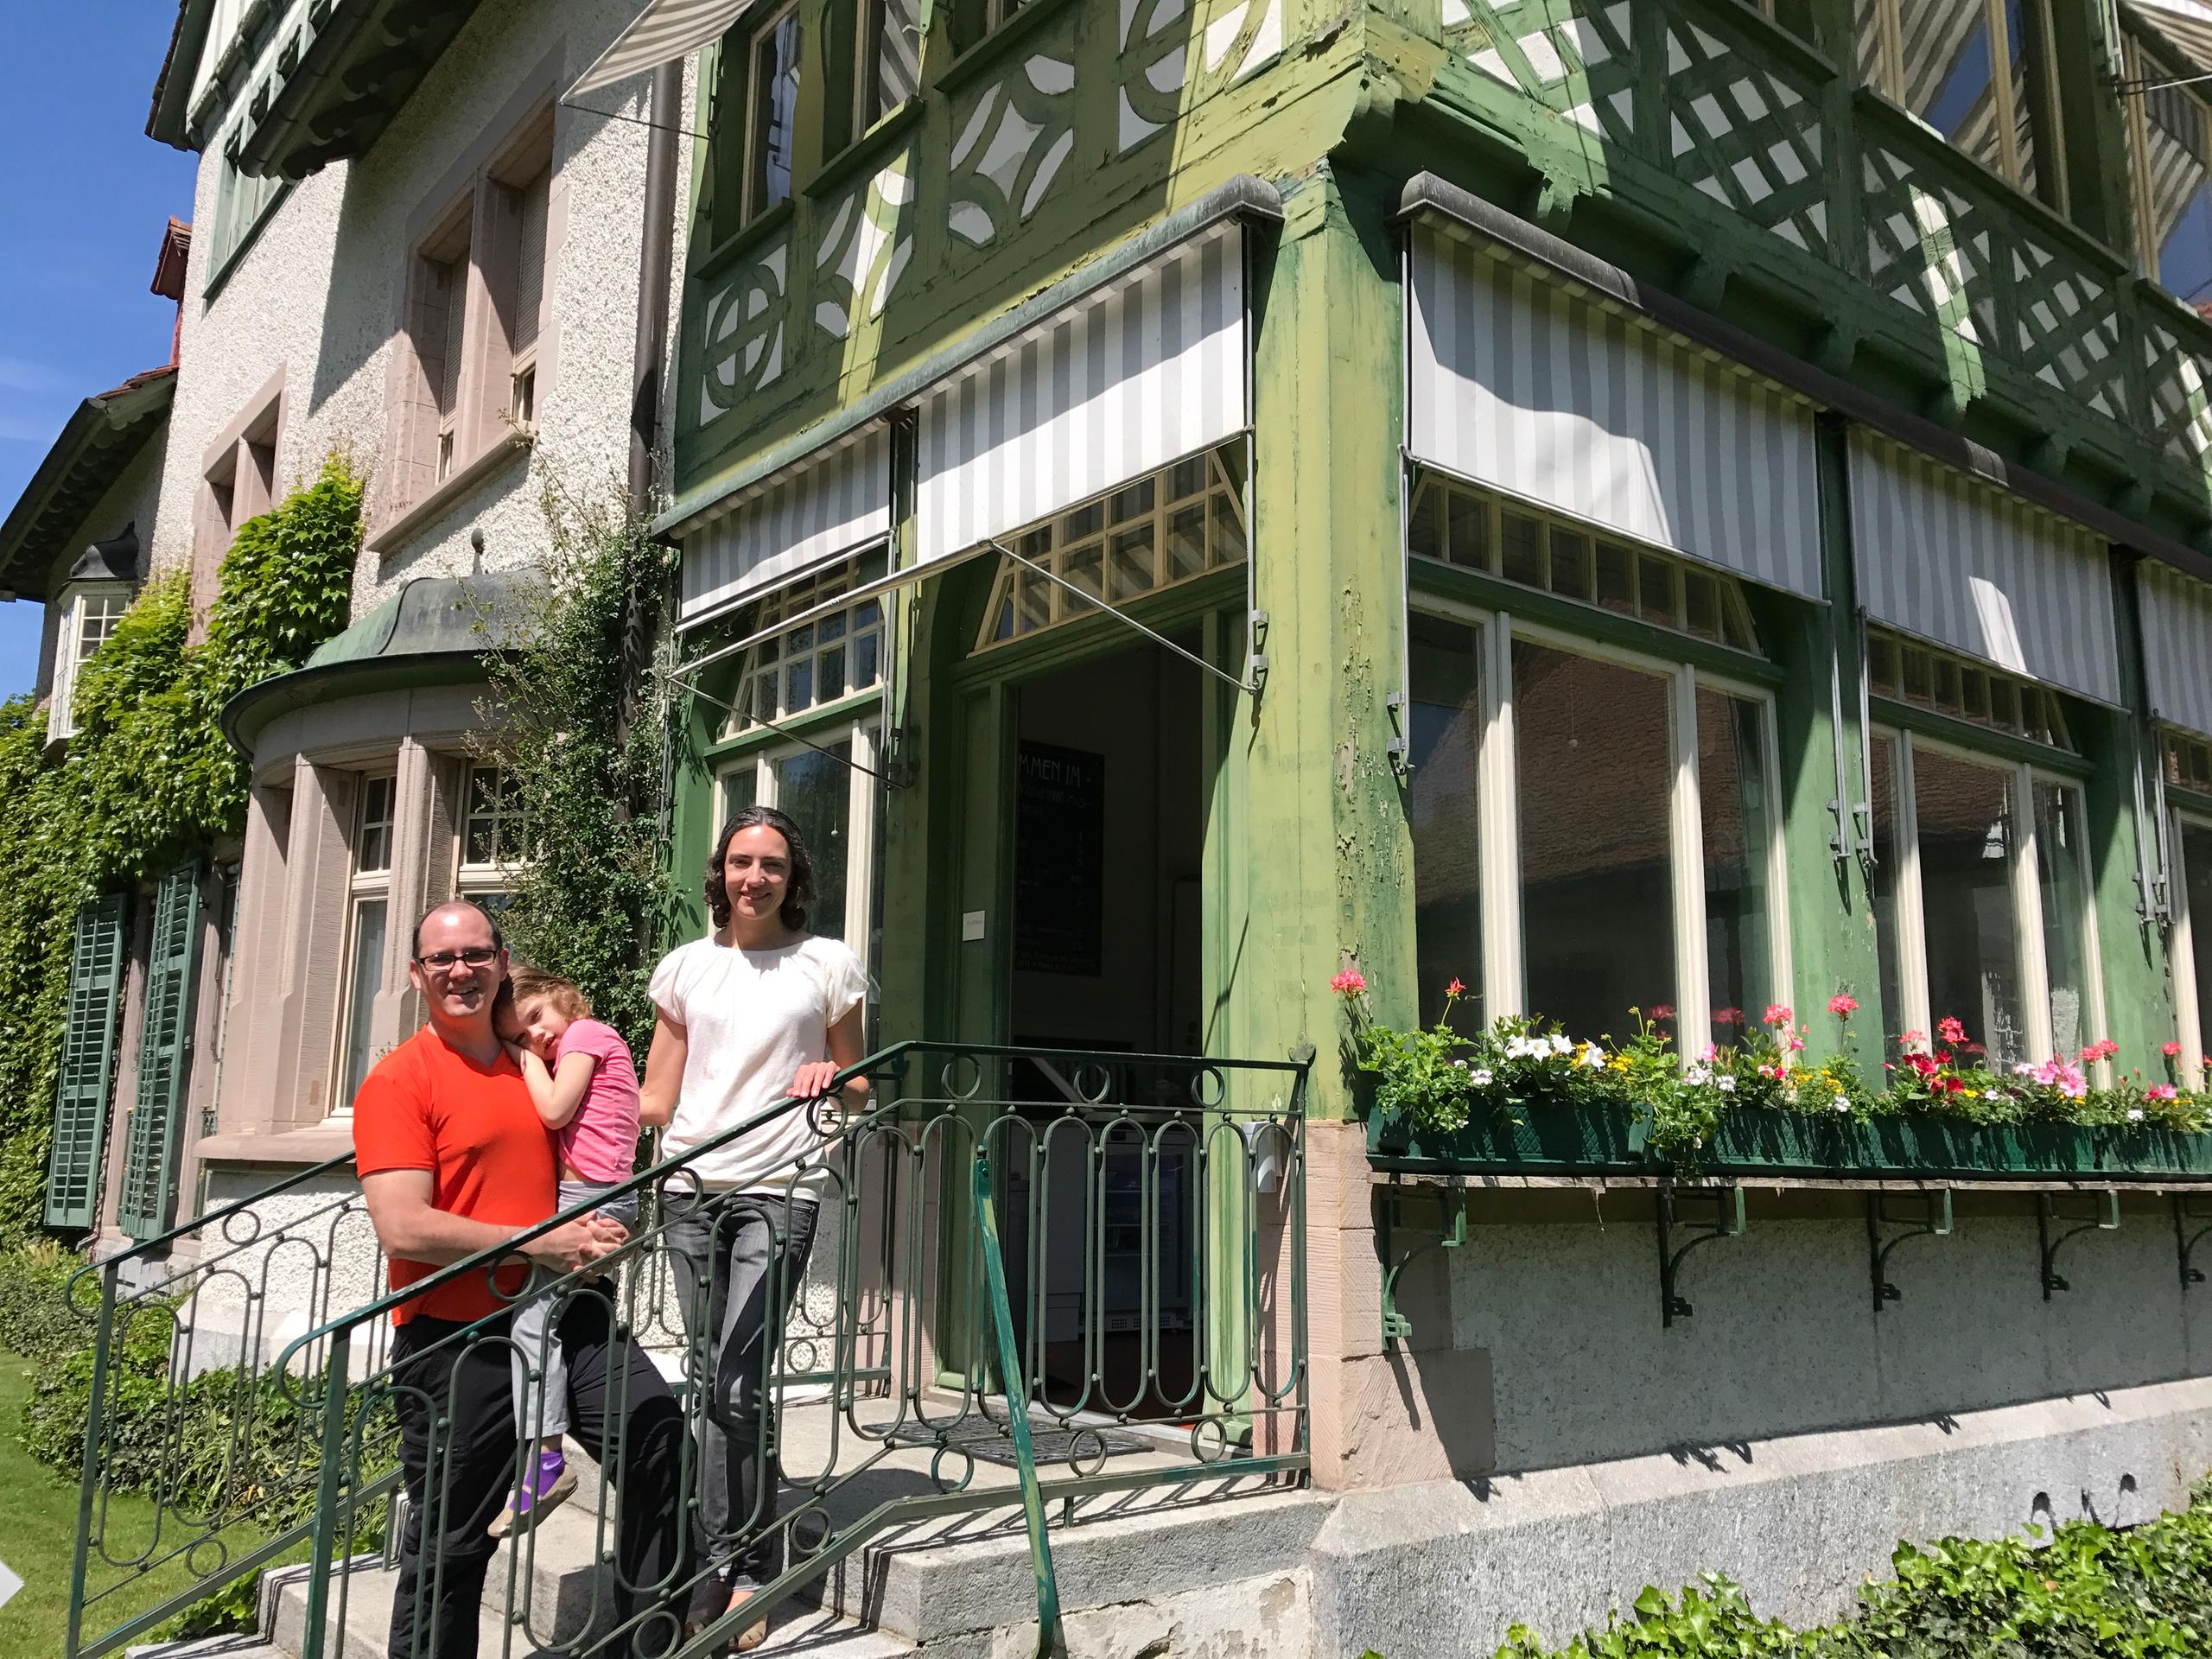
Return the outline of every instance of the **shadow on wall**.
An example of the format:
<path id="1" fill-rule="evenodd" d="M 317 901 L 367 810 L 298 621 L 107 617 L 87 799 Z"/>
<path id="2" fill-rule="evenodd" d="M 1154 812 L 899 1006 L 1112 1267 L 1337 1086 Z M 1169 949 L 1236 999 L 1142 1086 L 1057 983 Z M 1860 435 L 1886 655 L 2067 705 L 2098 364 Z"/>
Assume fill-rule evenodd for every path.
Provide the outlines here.
<path id="1" fill-rule="evenodd" d="M 2070 1243 L 2064 1269 L 2074 1288 L 2044 1300 L 2033 1217 L 1963 1217 L 1955 1237 L 1923 1242 L 1891 1259 L 1901 1300 L 1872 1312 L 1864 1224 L 1843 1221 L 1754 1222 L 1746 1235 L 1700 1249 L 1683 1269 L 1695 1314 L 1662 1330 L 1649 1223 L 1484 1228 L 1454 1258 L 1452 1294 L 1458 1348 L 1487 1351 L 1495 1373 L 1496 1470 L 1511 1472 L 1660 1452 L 1721 1472 L 1750 1466 L 1752 1440 L 1878 1423 L 1928 1423 L 1955 1433 L 1958 1414 L 2069 1396 L 2111 1405 L 2108 1391 L 2212 1372 L 2212 1295 L 2183 1296 L 2176 1271 L 2173 1238 L 2156 1211 L 2130 1210 L 2120 1232 L 2088 1235 Z"/>

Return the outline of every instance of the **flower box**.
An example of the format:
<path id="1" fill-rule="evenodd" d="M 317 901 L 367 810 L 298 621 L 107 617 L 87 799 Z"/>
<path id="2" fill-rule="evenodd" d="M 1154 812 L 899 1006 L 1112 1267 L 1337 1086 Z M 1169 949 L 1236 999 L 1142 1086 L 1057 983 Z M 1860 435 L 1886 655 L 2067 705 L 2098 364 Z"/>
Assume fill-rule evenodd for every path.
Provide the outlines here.
<path id="1" fill-rule="evenodd" d="M 1454 1131 L 1426 1130 L 1376 1113 L 1367 1119 L 1370 1161 L 1380 1168 L 1402 1170 L 1459 1170 L 1486 1173 L 1639 1173 L 1649 1166 L 1645 1149 L 1646 1119 L 1624 1107 L 1515 1101 L 1500 1107 L 1477 1103 L 1466 1124 Z"/>

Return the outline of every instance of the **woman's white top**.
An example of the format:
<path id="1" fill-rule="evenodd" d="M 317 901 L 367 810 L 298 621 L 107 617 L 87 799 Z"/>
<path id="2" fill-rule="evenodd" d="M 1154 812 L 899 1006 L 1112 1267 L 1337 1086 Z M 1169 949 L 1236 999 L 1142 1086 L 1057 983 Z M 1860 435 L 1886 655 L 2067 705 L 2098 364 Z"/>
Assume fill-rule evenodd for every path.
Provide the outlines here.
<path id="1" fill-rule="evenodd" d="M 855 951 L 838 939 L 807 936 L 785 947 L 755 951 L 720 944 L 711 936 L 678 947 L 663 958 L 651 977 L 650 994 L 658 1008 L 688 1031 L 687 1052 L 678 1101 L 662 1146 L 666 1156 L 684 1152 L 784 1100 L 800 1065 L 827 1058 L 827 1031 L 861 1003 L 868 988 L 866 972 Z M 819 1198 L 827 1179 L 818 1166 L 792 1175 L 822 1144 L 804 1107 L 792 1109 L 712 1152 L 692 1166 L 702 1182 L 711 1188 Z"/>

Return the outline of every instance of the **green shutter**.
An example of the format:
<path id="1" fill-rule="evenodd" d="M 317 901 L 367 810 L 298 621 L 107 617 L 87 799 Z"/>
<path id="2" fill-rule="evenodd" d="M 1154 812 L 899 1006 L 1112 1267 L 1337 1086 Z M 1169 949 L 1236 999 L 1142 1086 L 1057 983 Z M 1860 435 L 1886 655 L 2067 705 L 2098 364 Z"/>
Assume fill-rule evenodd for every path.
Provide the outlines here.
<path id="1" fill-rule="evenodd" d="M 76 918 L 45 1211 L 45 1224 L 57 1228 L 90 1228 L 96 1219 L 127 924 L 127 896 L 118 892 L 81 906 Z"/>
<path id="2" fill-rule="evenodd" d="M 195 861 L 172 871 L 162 879 L 157 893 L 149 950 L 135 1100 L 127 1132 L 118 1224 L 126 1233 L 143 1241 L 166 1231 L 174 1224 L 183 1101 L 188 1076 L 196 976 L 200 868 Z"/>

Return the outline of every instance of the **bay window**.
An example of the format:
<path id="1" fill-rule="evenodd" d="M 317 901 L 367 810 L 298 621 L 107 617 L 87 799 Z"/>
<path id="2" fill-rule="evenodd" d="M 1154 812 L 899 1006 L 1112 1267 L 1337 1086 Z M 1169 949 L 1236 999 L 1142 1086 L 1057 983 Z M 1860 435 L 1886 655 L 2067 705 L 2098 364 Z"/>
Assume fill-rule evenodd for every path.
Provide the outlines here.
<path id="1" fill-rule="evenodd" d="M 2000 761 L 1906 729 L 1877 731 L 1870 745 L 1875 798 L 1877 924 L 1886 1029 L 1933 1036 L 1944 1020 L 1956 1020 L 1994 1068 L 2074 1056 L 2104 1035 L 2082 791 L 2077 783 L 2027 763 Z"/>
<path id="2" fill-rule="evenodd" d="M 73 693 L 79 669 L 104 645 L 130 607 L 132 594 L 125 583 L 73 584 L 63 596 L 56 642 L 48 729 L 49 741 L 73 735 Z"/>

